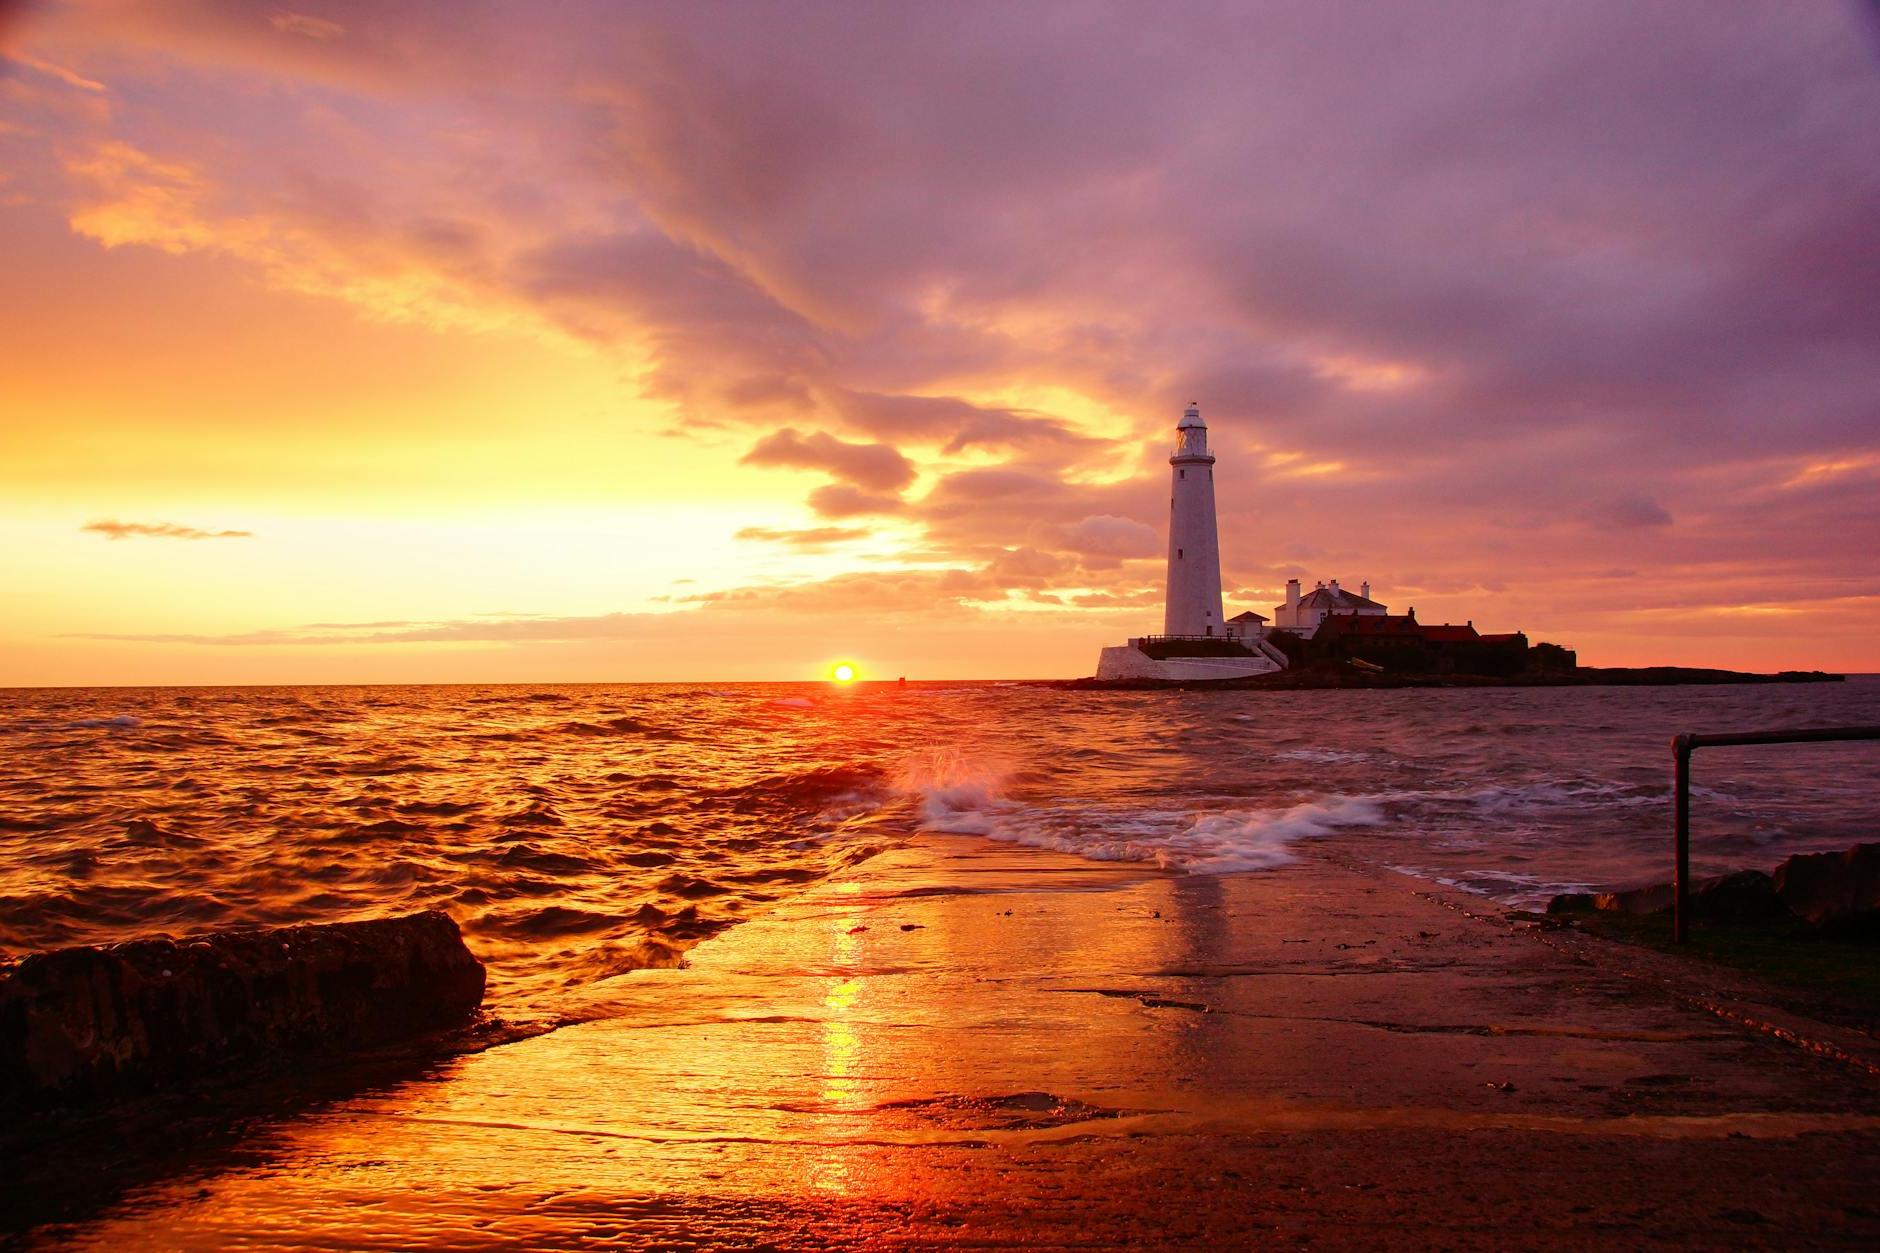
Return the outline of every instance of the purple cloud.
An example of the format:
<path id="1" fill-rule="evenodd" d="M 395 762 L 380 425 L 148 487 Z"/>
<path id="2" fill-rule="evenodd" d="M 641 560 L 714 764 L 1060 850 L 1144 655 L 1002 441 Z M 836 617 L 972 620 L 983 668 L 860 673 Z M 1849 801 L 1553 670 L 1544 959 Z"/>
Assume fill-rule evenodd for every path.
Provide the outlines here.
<path id="1" fill-rule="evenodd" d="M 1588 526 L 1625 531 L 1628 561 L 1680 606 L 1744 604 L 1772 585 L 1848 597 L 1880 580 L 1880 418 L 1871 384 L 1880 374 L 1880 90 L 1868 8 L 1588 2 L 1544 11 L 1495 3 L 1283 7 L 1016 5 L 758 7 L 568 4 L 528 13 L 351 0 L 305 15 L 209 3 L 133 5 L 109 26 L 56 11 L 21 25 L 87 81 L 130 76 L 108 115 L 41 101 L 34 119 L 73 153 L 117 142 L 194 173 L 188 192 L 137 199 L 138 167 L 22 166 L 22 183 L 81 208 L 101 199 L 194 215 L 148 225 L 152 246 L 223 248 L 272 274 L 389 276 L 441 303 L 496 307 L 619 352 L 648 396 L 752 444 L 746 462 L 827 473 L 805 502 L 824 519 L 895 514 L 918 532 L 907 561 L 952 564 L 975 588 L 1136 605 L 1159 554 L 1168 426 L 1190 396 L 1201 400 L 1215 441 L 1224 557 L 1235 584 L 1270 597 L 1289 573 L 1338 572 L 1576 621 L 1612 562 Z M 898 605 L 939 590 L 915 579 L 887 599 Z"/>
<path id="2" fill-rule="evenodd" d="M 741 458 L 743 464 L 788 467 L 823 471 L 856 486 L 882 493 L 896 492 L 912 482 L 916 473 L 913 464 L 891 445 L 850 443 L 817 430 L 805 436 L 792 428 L 783 428 L 760 440 Z"/>

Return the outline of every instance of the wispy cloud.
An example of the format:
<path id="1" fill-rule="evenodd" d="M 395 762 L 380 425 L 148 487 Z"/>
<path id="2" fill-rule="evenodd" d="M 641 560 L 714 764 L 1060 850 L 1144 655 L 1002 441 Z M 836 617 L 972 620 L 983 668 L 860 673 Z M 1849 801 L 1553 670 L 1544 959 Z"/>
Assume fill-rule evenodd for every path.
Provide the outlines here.
<path id="1" fill-rule="evenodd" d="M 345 27 L 336 22 L 310 15 L 292 11 L 281 10 L 273 13 L 269 19 L 270 26 L 283 33 L 300 36 L 322 42 L 340 38 L 345 34 Z"/>
<path id="2" fill-rule="evenodd" d="M 100 520 L 83 525 L 82 531 L 100 534 L 113 541 L 135 538 L 151 538 L 195 540 L 253 538 L 254 532 L 234 529 L 211 530 L 171 523 L 142 523 L 111 520 Z"/>
<path id="3" fill-rule="evenodd" d="M 32 56 L 17 50 L 0 52 L 0 59 L 10 61 L 38 72 L 78 90 L 95 93 L 104 93 L 108 90 L 104 84 L 85 77 L 61 65 Z"/>
<path id="4" fill-rule="evenodd" d="M 829 526 L 800 529 L 781 529 L 753 526 L 737 530 L 735 539 L 783 544 L 803 548 L 821 548 L 865 538 L 872 533 L 866 528 Z"/>

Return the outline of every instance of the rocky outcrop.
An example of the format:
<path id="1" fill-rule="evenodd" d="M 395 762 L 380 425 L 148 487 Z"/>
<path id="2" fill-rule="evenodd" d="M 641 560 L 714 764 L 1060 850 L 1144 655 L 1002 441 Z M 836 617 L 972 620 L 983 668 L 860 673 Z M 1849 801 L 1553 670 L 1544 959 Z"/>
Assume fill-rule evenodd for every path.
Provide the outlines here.
<path id="1" fill-rule="evenodd" d="M 242 1064 L 310 1050 L 336 1051 L 381 1045 L 458 1026 L 474 1015 L 482 1000 L 486 975 L 449 916 L 430 911 L 393 919 L 230 932 L 70 949 L 28 956 L 0 979 L 0 1107 L 76 1102 L 133 1091 Z"/>
<path id="2" fill-rule="evenodd" d="M 1793 855 L 1771 874 L 1748 870 L 1696 881 L 1692 886 L 1690 901 L 1694 918 L 1733 923 L 1803 922 L 1830 934 L 1880 932 L 1880 844 L 1860 844 L 1840 852 Z M 1600 911 L 1646 916 L 1672 910 L 1673 885 L 1664 883 L 1625 891 L 1565 894 L 1554 897 L 1548 907 L 1549 914 Z"/>
<path id="3" fill-rule="evenodd" d="M 1865 843 L 1839 852 L 1793 855 L 1775 871 L 1774 887 L 1789 910 L 1809 923 L 1828 929 L 1880 929 L 1880 843 Z"/>
<path id="4" fill-rule="evenodd" d="M 1793 919 L 1779 895 L 1772 877 L 1759 871 L 1744 871 L 1697 881 L 1692 885 L 1690 901 L 1693 917 L 1733 923 L 1758 923 Z M 1554 897 L 1547 912 L 1554 914 L 1590 910 L 1646 916 L 1671 910 L 1675 899 L 1672 884 L 1659 884 L 1636 889 L 1593 894 L 1579 893 Z"/>

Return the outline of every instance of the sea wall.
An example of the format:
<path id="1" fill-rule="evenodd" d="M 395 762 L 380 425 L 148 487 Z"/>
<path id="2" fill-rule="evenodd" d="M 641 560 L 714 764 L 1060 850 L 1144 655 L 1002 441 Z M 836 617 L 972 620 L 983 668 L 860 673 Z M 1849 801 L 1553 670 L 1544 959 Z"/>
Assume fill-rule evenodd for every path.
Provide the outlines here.
<path id="1" fill-rule="evenodd" d="M 477 1012 L 486 976 L 449 916 L 429 911 L 392 919 L 214 933 L 180 940 L 149 939 L 102 947 L 79 947 L 29 956 L 0 978 L 0 1108 L 87 1101 L 307 1050 L 348 1050 L 386 1044 L 460 1025 Z"/>
<path id="2" fill-rule="evenodd" d="M 1265 656 L 1241 657 L 1184 657 L 1157 661 L 1133 646 L 1115 646 L 1102 649 L 1096 675 L 1099 680 L 1145 680 L 1184 681 L 1246 678 L 1275 672 L 1281 668 Z"/>

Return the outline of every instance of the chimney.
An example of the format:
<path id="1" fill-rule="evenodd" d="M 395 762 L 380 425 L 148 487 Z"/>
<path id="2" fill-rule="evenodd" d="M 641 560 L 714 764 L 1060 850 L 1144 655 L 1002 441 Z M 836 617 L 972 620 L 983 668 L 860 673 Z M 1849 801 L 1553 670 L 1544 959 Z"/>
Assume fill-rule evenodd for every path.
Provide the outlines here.
<path id="1" fill-rule="evenodd" d="M 1367 579 L 1361 585 L 1360 595 L 1366 599 L 1370 599 L 1370 585 Z"/>
<path id="2" fill-rule="evenodd" d="M 1294 578 L 1288 580 L 1286 584 L 1286 607 L 1297 609 L 1300 601 L 1300 579 Z"/>
<path id="3" fill-rule="evenodd" d="M 1337 593 L 1339 589 L 1339 581 L 1335 578 L 1330 581 L 1330 590 L 1335 593 Z"/>
<path id="4" fill-rule="evenodd" d="M 1411 606 L 1407 612 L 1407 617 L 1414 622 L 1415 614 L 1414 606 Z"/>

